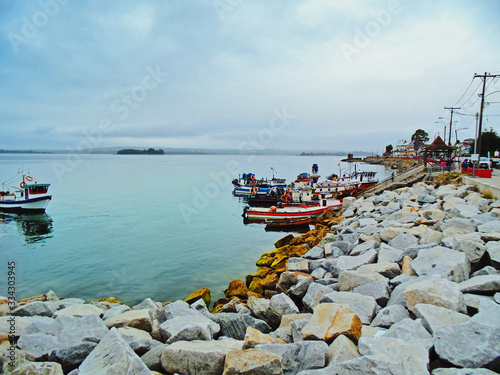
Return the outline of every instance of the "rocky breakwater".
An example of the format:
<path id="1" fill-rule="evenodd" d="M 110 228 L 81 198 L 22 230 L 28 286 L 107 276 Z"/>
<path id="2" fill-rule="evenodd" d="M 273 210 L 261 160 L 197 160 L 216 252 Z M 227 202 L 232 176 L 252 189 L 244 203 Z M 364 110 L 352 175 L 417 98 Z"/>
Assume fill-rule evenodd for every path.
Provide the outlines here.
<path id="1" fill-rule="evenodd" d="M 258 271 L 244 281 L 234 280 L 226 291 L 226 298 L 215 302 L 212 312 L 207 309 L 207 290 L 188 300 L 164 304 L 148 299 L 131 308 L 112 300 L 86 302 L 78 299 L 59 299 L 52 293 L 22 303 L 8 315 L 0 317 L 0 372 L 16 374 L 79 374 L 302 374 L 492 374 L 500 370 L 500 202 L 486 199 L 467 186 L 418 184 L 410 188 L 405 188 L 364 199 L 345 198 L 342 216 L 336 217 L 330 212 L 313 231 L 297 237 L 288 236 L 277 242 L 275 251 L 264 254 L 258 262 Z M 12 316 L 16 322 L 14 337 L 18 338 L 12 365 L 6 336 Z"/>

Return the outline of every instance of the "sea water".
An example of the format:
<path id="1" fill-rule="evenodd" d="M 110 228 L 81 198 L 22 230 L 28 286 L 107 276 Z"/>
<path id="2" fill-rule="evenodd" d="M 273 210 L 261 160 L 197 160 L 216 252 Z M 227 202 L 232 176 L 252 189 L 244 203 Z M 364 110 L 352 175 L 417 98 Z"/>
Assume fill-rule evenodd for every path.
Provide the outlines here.
<path id="1" fill-rule="evenodd" d="M 223 296 L 223 291 L 232 279 L 241 279 L 256 271 L 255 263 L 262 253 L 272 250 L 275 241 L 288 233 L 266 232 L 262 224 L 244 225 L 242 215 L 245 201 L 232 195 L 231 179 L 245 172 L 255 173 L 257 177 L 272 177 L 272 166 L 276 176 L 292 182 L 299 173 L 310 172 L 313 163 L 318 163 L 321 176 L 339 172 L 339 164 L 345 171 L 350 165 L 340 162 L 341 157 L 213 155 L 109 155 L 81 154 L 76 158 L 61 154 L 0 154 L 0 181 L 4 181 L 22 169 L 27 170 L 41 182 L 52 183 L 49 191 L 53 197 L 44 215 L 21 215 L 0 213 L 0 295 L 7 296 L 8 262 L 16 262 L 16 299 L 22 299 L 52 290 L 60 297 L 75 297 L 91 300 L 113 295 L 123 302 L 133 304 L 148 297 L 158 301 L 169 301 L 186 298 L 191 292 L 203 287 L 210 288 L 213 300 Z M 358 165 L 358 169 L 377 171 L 380 179 L 391 173 L 381 166 Z"/>

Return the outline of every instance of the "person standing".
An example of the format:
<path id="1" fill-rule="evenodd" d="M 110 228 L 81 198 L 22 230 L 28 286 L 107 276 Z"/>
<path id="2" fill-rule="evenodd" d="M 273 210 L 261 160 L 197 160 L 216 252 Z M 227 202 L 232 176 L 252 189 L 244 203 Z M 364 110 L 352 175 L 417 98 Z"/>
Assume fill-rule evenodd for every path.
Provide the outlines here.
<path id="1" fill-rule="evenodd" d="M 444 173 L 446 165 L 445 161 L 442 159 L 440 159 L 440 163 L 441 173 Z"/>

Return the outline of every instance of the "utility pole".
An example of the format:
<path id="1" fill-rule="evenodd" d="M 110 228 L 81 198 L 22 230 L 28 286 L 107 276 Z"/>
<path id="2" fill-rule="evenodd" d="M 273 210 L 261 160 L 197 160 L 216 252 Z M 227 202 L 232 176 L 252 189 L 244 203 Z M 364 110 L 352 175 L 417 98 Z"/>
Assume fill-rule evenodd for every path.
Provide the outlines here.
<path id="1" fill-rule="evenodd" d="M 459 109 L 461 109 L 461 107 L 444 107 L 444 109 L 449 109 L 451 111 L 450 120 L 449 136 L 448 141 L 448 145 L 451 146 L 451 138 L 452 124 L 453 114 L 454 110 Z M 445 136 L 446 138 L 446 133 Z"/>
<path id="2" fill-rule="evenodd" d="M 480 156 L 481 152 L 481 139 L 482 127 L 483 115 L 484 103 L 486 84 L 487 78 L 494 78 L 500 76 L 500 75 L 496 75 L 489 74 L 486 72 L 482 75 L 475 74 L 474 79 L 478 77 L 483 79 L 483 84 L 481 97 L 481 100 L 480 111 L 478 129 L 477 144 L 477 148 L 474 152 Z"/>

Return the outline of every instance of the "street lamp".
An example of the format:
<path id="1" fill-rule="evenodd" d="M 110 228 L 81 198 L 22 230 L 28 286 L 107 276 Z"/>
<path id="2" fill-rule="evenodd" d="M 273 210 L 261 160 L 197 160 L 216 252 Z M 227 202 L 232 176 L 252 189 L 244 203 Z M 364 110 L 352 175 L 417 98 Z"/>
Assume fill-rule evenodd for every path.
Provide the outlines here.
<path id="1" fill-rule="evenodd" d="M 445 123 L 441 121 L 437 121 L 434 123 L 440 123 L 444 125 L 443 139 L 444 143 L 446 139 L 446 125 L 447 127 L 446 123 Z"/>

